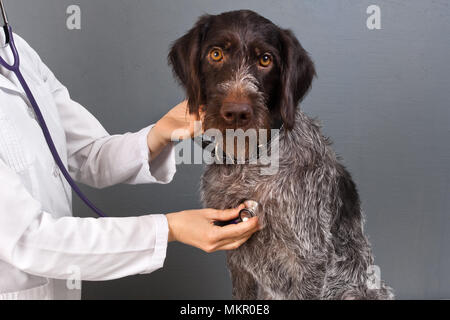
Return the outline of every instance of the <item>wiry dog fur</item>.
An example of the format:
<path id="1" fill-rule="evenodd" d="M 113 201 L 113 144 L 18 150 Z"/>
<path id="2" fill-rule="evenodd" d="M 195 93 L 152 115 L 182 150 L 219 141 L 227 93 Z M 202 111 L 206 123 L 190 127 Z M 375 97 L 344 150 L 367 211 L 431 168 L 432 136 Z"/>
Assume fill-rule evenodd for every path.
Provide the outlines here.
<path id="1" fill-rule="evenodd" d="M 175 42 L 168 57 L 175 73 L 186 89 L 191 112 L 197 112 L 199 104 L 206 104 L 205 128 L 244 128 L 272 128 L 282 121 L 283 129 L 277 138 L 279 143 L 279 169 L 274 175 L 262 175 L 258 165 L 209 165 L 202 179 L 202 198 L 205 206 L 222 209 L 235 207 L 245 199 L 256 200 L 264 207 L 258 218 L 265 227 L 238 249 L 229 252 L 227 258 L 233 284 L 233 297 L 239 299 L 393 299 L 391 289 L 382 283 L 379 289 L 369 289 L 367 285 L 368 269 L 373 263 L 370 246 L 363 232 L 363 217 L 356 188 L 348 172 L 338 161 L 327 139 L 321 134 L 319 126 L 298 109 L 297 105 L 309 89 L 315 73 L 314 65 L 306 52 L 290 31 L 281 29 L 266 19 L 250 11 L 234 11 L 215 16 L 203 16 L 187 34 Z M 224 121 L 223 108 L 228 103 L 244 103 L 252 108 L 244 120 Z M 207 56 L 213 46 L 223 49 L 224 58 L 216 63 Z M 258 65 L 258 59 L 263 52 L 269 52 L 273 61 L 269 68 Z"/>

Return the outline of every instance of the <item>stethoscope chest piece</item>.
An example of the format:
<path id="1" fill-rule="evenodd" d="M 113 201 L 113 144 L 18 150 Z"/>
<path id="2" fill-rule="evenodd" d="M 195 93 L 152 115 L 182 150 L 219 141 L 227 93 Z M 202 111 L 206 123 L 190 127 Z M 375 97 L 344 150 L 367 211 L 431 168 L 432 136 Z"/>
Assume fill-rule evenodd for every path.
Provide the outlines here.
<path id="1" fill-rule="evenodd" d="M 257 201 L 253 200 L 246 200 L 243 202 L 245 206 L 239 213 L 239 222 L 244 222 L 251 218 L 252 217 L 257 216 L 258 213 L 261 208 L 261 206 Z"/>
<path id="2" fill-rule="evenodd" d="M 239 213 L 239 217 L 233 220 L 227 221 L 215 221 L 214 224 L 218 226 L 225 226 L 231 224 L 236 224 L 247 221 L 248 220 L 253 217 L 258 215 L 261 211 L 262 207 L 257 201 L 253 200 L 247 200 L 240 202 L 245 205 L 245 208 L 241 209 Z"/>

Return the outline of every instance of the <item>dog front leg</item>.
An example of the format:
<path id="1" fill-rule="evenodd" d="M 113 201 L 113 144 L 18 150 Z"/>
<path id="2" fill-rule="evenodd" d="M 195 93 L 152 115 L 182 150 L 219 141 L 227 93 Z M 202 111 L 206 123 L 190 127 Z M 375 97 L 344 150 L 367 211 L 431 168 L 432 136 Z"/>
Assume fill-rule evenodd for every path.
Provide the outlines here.
<path id="1" fill-rule="evenodd" d="M 292 299 L 313 300 L 322 299 L 323 292 L 325 283 L 327 263 L 325 262 L 311 262 L 307 263 L 303 262 L 300 268 L 301 272 L 297 276 L 292 279 L 292 290 L 288 294 L 288 299 Z"/>
<path id="2" fill-rule="evenodd" d="M 236 300 L 252 300 L 257 299 L 257 295 L 258 289 L 257 283 L 253 276 L 247 271 L 241 267 L 229 265 L 229 268 L 232 281 L 232 298 Z"/>
<path id="3" fill-rule="evenodd" d="M 322 293 L 325 282 L 326 270 L 326 262 L 313 262 L 314 257 L 304 258 L 293 261 L 291 260 L 273 261 L 272 272 L 268 272 L 262 275 L 261 283 L 263 295 L 259 298 L 264 299 L 289 300 L 309 300 L 322 299 Z"/>

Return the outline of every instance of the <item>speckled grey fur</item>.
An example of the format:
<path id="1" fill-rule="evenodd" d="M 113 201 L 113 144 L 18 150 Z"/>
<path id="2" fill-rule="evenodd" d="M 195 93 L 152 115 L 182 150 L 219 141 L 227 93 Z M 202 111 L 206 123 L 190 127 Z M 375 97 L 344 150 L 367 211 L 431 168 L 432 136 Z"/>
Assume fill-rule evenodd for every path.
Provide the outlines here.
<path id="1" fill-rule="evenodd" d="M 258 165 L 209 165 L 202 178 L 202 199 L 206 207 L 223 208 L 236 207 L 243 199 L 255 199 L 263 205 L 263 211 L 259 217 L 264 226 L 263 230 L 256 233 L 239 249 L 228 252 L 227 259 L 233 285 L 233 299 L 393 299 L 393 291 L 382 282 L 380 289 L 369 289 L 366 284 L 368 267 L 374 263 L 369 243 L 363 232 L 363 217 L 356 188 L 348 172 L 339 162 L 327 139 L 321 134 L 319 126 L 302 112 L 297 110 L 295 125 L 292 131 L 281 131 L 279 138 L 280 160 L 278 173 L 271 175 L 262 175 Z"/>

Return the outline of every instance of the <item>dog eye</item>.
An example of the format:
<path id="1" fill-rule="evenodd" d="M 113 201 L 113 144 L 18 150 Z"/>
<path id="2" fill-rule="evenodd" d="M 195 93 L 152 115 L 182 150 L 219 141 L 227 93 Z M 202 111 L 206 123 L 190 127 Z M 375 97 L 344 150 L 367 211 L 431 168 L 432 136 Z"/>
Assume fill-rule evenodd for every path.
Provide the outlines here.
<path id="1" fill-rule="evenodd" d="M 268 67 L 272 62 L 272 57 L 271 55 L 266 53 L 261 56 L 259 60 L 259 64 L 263 67 Z"/>
<path id="2" fill-rule="evenodd" d="M 218 48 L 215 48 L 211 50 L 209 56 L 210 54 L 210 57 L 213 61 L 218 62 L 222 60 L 223 58 L 223 54 L 222 50 Z"/>

